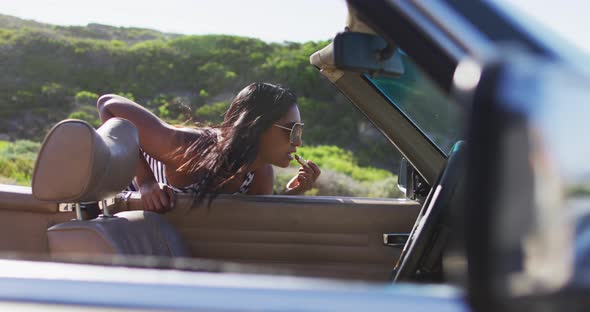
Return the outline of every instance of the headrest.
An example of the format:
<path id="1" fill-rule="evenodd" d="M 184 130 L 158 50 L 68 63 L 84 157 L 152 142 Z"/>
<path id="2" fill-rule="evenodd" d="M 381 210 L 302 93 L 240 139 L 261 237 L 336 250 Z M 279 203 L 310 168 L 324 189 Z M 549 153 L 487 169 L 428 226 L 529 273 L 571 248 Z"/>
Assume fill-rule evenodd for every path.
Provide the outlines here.
<path id="1" fill-rule="evenodd" d="M 65 120 L 55 125 L 46 136 L 38 156 L 33 173 L 32 190 L 33 196 L 39 200 L 57 202 L 90 202 L 97 201 L 112 197 L 127 187 L 133 179 L 139 155 L 139 143 L 137 130 L 133 124 L 126 120 L 112 117 L 97 130 L 86 122 L 79 120 Z"/>

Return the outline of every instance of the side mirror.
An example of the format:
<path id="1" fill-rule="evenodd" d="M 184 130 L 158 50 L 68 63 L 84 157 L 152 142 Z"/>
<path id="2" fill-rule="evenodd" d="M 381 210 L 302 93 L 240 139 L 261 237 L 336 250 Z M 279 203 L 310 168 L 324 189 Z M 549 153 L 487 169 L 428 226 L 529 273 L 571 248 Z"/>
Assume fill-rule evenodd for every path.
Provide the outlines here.
<path id="1" fill-rule="evenodd" d="M 333 42 L 334 64 L 336 68 L 344 70 L 358 72 L 378 76 L 385 76 L 398 77 L 404 73 L 404 68 L 401 58 L 397 49 L 379 36 L 365 33 L 351 32 L 343 32 L 336 35 Z"/>
<path id="2" fill-rule="evenodd" d="M 428 185 L 425 181 L 415 169 L 409 163 L 406 158 L 402 158 L 400 164 L 400 168 L 398 176 L 398 187 L 409 199 L 418 200 L 426 197 L 428 193 L 429 189 Z"/>

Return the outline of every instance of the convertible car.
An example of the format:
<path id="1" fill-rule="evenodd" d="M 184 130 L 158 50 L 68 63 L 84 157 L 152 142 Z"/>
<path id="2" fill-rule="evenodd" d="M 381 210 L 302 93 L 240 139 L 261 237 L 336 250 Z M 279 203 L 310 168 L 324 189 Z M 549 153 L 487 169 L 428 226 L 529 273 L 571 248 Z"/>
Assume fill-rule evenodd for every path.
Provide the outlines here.
<path id="1" fill-rule="evenodd" d="M 5 310 L 82 310 L 349 311 L 397 310 L 408 311 L 586 310 L 590 296 L 588 206 L 590 167 L 585 160 L 590 144 L 579 138 L 584 132 L 590 81 L 571 52 L 555 41 L 548 41 L 497 2 L 450 0 L 424 1 L 348 0 L 349 22 L 328 46 L 310 56 L 310 64 L 344 94 L 405 157 L 400 169 L 399 187 L 405 191 L 406 199 L 384 199 L 323 196 L 220 196 L 208 207 L 195 206 L 190 195 L 179 194 L 175 209 L 163 215 L 143 211 L 138 193 L 123 191 L 132 179 L 139 148 L 136 129 L 127 120 L 111 119 L 97 130 L 81 120 L 66 120 L 55 125 L 47 135 L 38 157 L 31 188 L 0 184 L 0 309 Z"/>

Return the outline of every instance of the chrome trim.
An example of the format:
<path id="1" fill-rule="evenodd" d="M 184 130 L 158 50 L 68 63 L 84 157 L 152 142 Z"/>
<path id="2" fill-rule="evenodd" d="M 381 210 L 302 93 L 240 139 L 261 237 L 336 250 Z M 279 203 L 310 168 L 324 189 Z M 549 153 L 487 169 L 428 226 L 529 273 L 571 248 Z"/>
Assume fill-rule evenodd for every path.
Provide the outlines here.
<path id="1" fill-rule="evenodd" d="M 68 203 L 59 203 L 58 206 L 58 211 L 61 212 L 69 212 L 74 211 L 74 204 Z"/>
<path id="2" fill-rule="evenodd" d="M 76 213 L 76 220 L 82 221 L 83 219 L 84 221 L 83 213 L 81 207 L 82 206 L 78 203 L 75 203 L 74 205 Z"/>
<path id="3" fill-rule="evenodd" d="M 411 234 L 409 233 L 384 233 L 383 236 L 383 244 L 390 247 L 403 248 L 404 248 Z"/>
<path id="4" fill-rule="evenodd" d="M 116 203 L 116 198 L 114 197 L 110 198 L 108 198 L 104 200 L 99 201 L 98 203 L 99 207 L 103 212 L 102 214 L 105 216 L 112 216 L 112 215 L 109 210 L 110 207 Z"/>
<path id="5" fill-rule="evenodd" d="M 257 275 L 245 273 L 215 273 L 100 266 L 9 260 L 0 260 L 0 304 L 7 302 L 46 304 L 61 304 L 85 307 L 132 308 L 172 310 L 257 311 L 293 311 L 295 306 L 300 311 L 398 311 L 416 310 L 448 312 L 469 310 L 463 292 L 458 288 L 441 285 L 394 285 L 282 276 Z"/>

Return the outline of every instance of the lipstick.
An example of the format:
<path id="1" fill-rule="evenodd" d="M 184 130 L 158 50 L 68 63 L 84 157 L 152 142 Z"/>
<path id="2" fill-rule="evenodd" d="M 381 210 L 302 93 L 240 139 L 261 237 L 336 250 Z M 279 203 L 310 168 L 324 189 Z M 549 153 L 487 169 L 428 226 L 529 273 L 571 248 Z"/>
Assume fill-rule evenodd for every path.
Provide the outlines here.
<path id="1" fill-rule="evenodd" d="M 299 164 L 306 168 L 310 168 L 309 167 L 305 159 L 302 158 L 296 154 L 294 154 L 294 157 Z"/>

